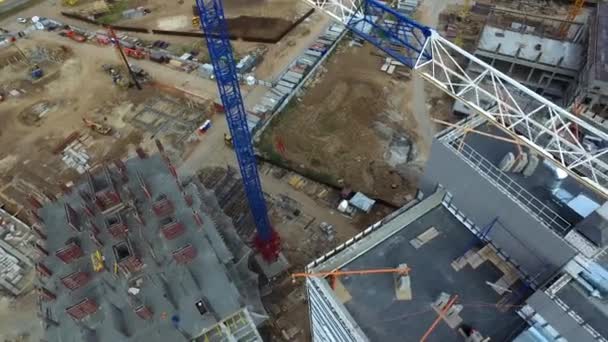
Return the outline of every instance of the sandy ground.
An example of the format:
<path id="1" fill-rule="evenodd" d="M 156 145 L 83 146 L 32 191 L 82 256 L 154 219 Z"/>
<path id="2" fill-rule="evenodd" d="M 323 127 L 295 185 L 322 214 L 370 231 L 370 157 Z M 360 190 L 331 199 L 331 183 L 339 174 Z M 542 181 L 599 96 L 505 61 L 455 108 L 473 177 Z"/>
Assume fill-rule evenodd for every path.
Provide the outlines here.
<path id="1" fill-rule="evenodd" d="M 269 81 L 276 80 L 287 65 L 310 46 L 316 38 L 319 35 L 327 28 L 331 21 L 329 18 L 317 12 L 314 13 L 279 42 L 268 47 L 268 50 L 264 57 L 264 62 L 256 68 L 255 74 L 257 78 Z"/>
<path id="2" fill-rule="evenodd" d="M 415 190 L 419 172 L 427 157 L 433 130 L 429 121 L 428 106 L 433 106 L 433 112 L 444 113 L 449 109 L 448 101 L 441 100 L 442 94 L 429 96 L 429 101 L 425 101 L 424 90 L 421 96 L 412 90 L 416 87 L 426 90 L 423 82 L 412 84 L 409 80 L 394 78 L 379 70 L 384 60 L 370 44 L 361 48 L 349 47 L 344 42 L 324 66 L 328 70 L 316 80 L 299 101 L 288 107 L 285 112 L 276 117 L 262 137 L 259 147 L 266 157 L 274 160 L 279 159 L 290 167 L 305 173 L 311 173 L 315 178 L 339 186 L 346 186 L 396 205 L 402 205 Z M 408 155 L 406 149 L 398 150 L 406 139 L 414 142 L 414 151 Z M 276 147 L 281 142 L 286 150 L 280 154 Z M 406 164 L 408 157 L 417 163 Z M 412 103 L 412 97 L 420 101 Z"/>
<path id="3" fill-rule="evenodd" d="M 0 341 L 16 341 L 19 336 L 27 336 L 30 338 L 24 338 L 22 342 L 31 341 L 39 341 L 43 336 L 43 331 L 41 323 L 36 317 L 35 313 L 37 309 L 36 300 L 37 295 L 33 292 L 17 301 L 10 301 L 5 298 L 0 298 Z"/>

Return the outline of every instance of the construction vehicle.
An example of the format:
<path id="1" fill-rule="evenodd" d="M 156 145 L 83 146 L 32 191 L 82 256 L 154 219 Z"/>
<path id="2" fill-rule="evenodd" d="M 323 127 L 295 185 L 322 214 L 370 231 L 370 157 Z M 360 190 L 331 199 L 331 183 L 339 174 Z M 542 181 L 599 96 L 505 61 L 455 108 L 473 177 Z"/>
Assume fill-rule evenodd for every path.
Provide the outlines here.
<path id="1" fill-rule="evenodd" d="M 146 53 L 143 51 L 139 49 L 135 48 L 130 48 L 124 47 L 123 50 L 127 56 L 137 59 L 142 59 L 146 58 Z"/>
<path id="2" fill-rule="evenodd" d="M 79 2 L 79 0 L 63 0 L 62 3 L 65 6 L 76 6 Z"/>
<path id="3" fill-rule="evenodd" d="M 77 42 L 82 43 L 86 41 L 86 37 L 83 35 L 73 30 L 68 30 L 60 32 L 60 35 L 65 36 Z"/>
<path id="4" fill-rule="evenodd" d="M 232 136 L 228 133 L 224 133 L 224 141 L 225 145 L 231 148 L 233 148 L 233 141 Z"/>
<path id="5" fill-rule="evenodd" d="M 193 17 L 191 21 L 193 29 L 200 29 L 200 18 L 198 17 Z"/>
<path id="6" fill-rule="evenodd" d="M 119 57 L 125 67 L 126 67 L 128 74 L 131 78 L 131 82 L 127 81 L 123 79 L 114 79 L 114 82 L 120 85 L 124 84 L 130 87 L 132 83 L 139 90 L 143 89 L 136 75 L 129 64 L 121 43 L 113 29 L 111 27 L 107 27 L 108 35 L 115 46 Z M 120 80 L 120 83 L 116 82 Z"/>
<path id="7" fill-rule="evenodd" d="M 43 70 L 37 65 L 33 65 L 30 69 L 30 73 L 32 80 L 37 80 L 43 77 Z"/>
<path id="8" fill-rule="evenodd" d="M 101 250 L 96 250 L 95 252 L 91 254 L 91 261 L 93 266 L 93 270 L 96 272 L 100 272 L 104 270 L 105 268 L 104 262 L 104 258 L 101 252 Z"/>
<path id="9" fill-rule="evenodd" d="M 112 128 L 108 126 L 104 125 L 103 125 L 92 120 L 91 119 L 83 118 L 83 123 L 88 127 L 94 131 L 102 135 L 110 135 L 112 131 Z"/>

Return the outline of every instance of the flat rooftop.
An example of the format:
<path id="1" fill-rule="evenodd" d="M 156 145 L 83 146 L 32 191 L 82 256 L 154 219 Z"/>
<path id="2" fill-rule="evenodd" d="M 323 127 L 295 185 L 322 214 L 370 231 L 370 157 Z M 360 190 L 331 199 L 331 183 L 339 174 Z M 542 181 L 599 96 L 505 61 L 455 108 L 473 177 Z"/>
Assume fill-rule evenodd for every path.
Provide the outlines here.
<path id="1" fill-rule="evenodd" d="M 558 66 L 565 69 L 579 70 L 581 63 L 584 59 L 585 51 L 584 47 L 575 43 L 548 38 L 544 38 L 533 34 L 522 33 L 486 25 L 482 31 L 477 48 L 480 50 L 511 57 L 515 57 L 532 62 L 553 66 Z"/>
<path id="2" fill-rule="evenodd" d="M 560 193 L 570 198 L 559 199 L 552 191 L 551 179 L 553 178 L 552 171 L 546 166 L 541 161 L 535 171 L 527 177 L 520 173 L 508 172 L 499 172 L 504 179 L 513 181 L 517 185 L 509 187 L 513 193 L 519 193 L 522 188 L 537 200 L 531 204 L 524 200 L 534 212 L 540 212 L 541 205 L 546 207 L 543 211 L 545 223 L 557 233 L 562 236 L 571 230 L 573 226 L 583 219 L 581 215 L 563 203 L 581 194 L 599 204 L 604 202 L 599 195 L 571 176 L 561 181 L 558 187 L 566 191 Z M 472 133 L 466 135 L 464 153 L 468 153 L 467 149 L 471 149 L 497 168 L 503 157 L 508 153 L 518 154 L 518 148 L 514 144 L 478 134 Z M 498 128 L 486 122 L 476 128 L 478 131 L 487 132 L 500 137 L 511 138 Z M 452 146 L 459 148 L 462 140 L 458 139 L 452 142 Z M 492 173 L 496 174 L 500 171 L 496 168 Z M 506 186 L 506 180 L 500 183 Z M 553 220 L 556 214 L 560 217 Z M 525 147 L 523 151 L 529 151 Z"/>
<path id="3" fill-rule="evenodd" d="M 556 297 L 562 301 L 573 310 L 588 324 L 603 336 L 608 336 L 608 326 L 606 323 L 608 319 L 608 305 L 605 300 L 592 297 L 589 295 L 588 291 L 575 281 L 571 281 L 556 293 Z"/>
<path id="4" fill-rule="evenodd" d="M 482 334 L 494 341 L 506 340 L 524 326 L 524 322 L 516 313 L 513 304 L 519 300 L 519 296 L 499 295 L 488 283 L 496 283 L 504 274 L 492 261 L 484 260 L 474 268 L 468 264 L 457 271 L 451 263 L 469 250 L 482 248 L 484 244 L 446 208 L 439 201 L 429 204 L 437 193 L 391 220 L 350 247 L 319 265 L 315 269 L 333 269 L 332 264 L 341 264 L 340 270 L 354 270 L 396 267 L 405 262 L 410 269 L 412 300 L 396 300 L 394 274 L 340 276 L 338 285 L 333 293 L 371 341 L 403 341 L 406 335 L 418 340 L 438 316 L 431 305 L 442 292 L 459 296 L 457 303 L 464 305 L 460 315 L 464 324 L 471 326 Z M 458 331 L 441 322 L 429 337 L 428 341 L 453 341 L 461 338 Z M 438 235 L 417 248 L 409 242 L 433 227 L 437 230 Z M 511 287 L 514 293 L 526 292 L 519 279 Z M 366 250 L 351 258 L 348 256 L 361 250 Z M 374 245 L 370 249 L 366 249 L 365 244 Z"/>

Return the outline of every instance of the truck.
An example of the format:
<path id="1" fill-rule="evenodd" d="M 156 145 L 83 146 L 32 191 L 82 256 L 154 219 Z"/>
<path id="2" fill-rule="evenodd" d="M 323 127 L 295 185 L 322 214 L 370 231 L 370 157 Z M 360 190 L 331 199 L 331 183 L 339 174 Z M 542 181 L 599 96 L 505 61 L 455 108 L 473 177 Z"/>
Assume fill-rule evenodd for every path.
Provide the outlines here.
<path id="1" fill-rule="evenodd" d="M 127 56 L 137 59 L 143 59 L 146 57 L 146 53 L 139 49 L 129 48 L 124 47 L 123 50 Z"/>
<path id="2" fill-rule="evenodd" d="M 77 42 L 82 43 L 86 41 L 86 37 L 79 33 L 73 30 L 69 30 L 62 32 L 64 34 L 61 34 Z"/>

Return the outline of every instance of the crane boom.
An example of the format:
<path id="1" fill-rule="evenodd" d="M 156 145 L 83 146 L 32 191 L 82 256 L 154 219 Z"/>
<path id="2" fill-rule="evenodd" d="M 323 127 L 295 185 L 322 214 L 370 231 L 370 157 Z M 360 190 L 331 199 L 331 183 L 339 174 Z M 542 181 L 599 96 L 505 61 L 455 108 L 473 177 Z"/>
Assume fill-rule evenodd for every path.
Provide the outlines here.
<path id="1" fill-rule="evenodd" d="M 376 269 L 354 270 L 344 270 L 346 271 L 337 270 L 325 272 L 321 272 L 307 273 L 306 272 L 300 273 L 294 273 L 291 275 L 292 279 L 299 278 L 335 276 L 361 275 L 374 274 L 392 273 L 405 275 L 409 273 L 410 269 L 407 267 L 402 267 L 398 268 L 384 268 Z"/>
<path id="2" fill-rule="evenodd" d="M 266 203 L 263 195 L 250 133 L 247 122 L 245 110 L 236 70 L 236 66 L 228 34 L 227 26 L 221 0 L 196 0 L 200 18 L 200 22 L 205 34 L 207 45 L 212 63 L 221 100 L 223 105 L 239 167 L 246 195 L 255 223 L 257 232 L 255 244 L 263 258 L 269 262 L 273 262 L 279 255 L 279 237 L 273 229 L 268 218 Z"/>
<path id="3" fill-rule="evenodd" d="M 392 57 L 411 68 L 423 78 L 499 127 L 504 131 L 547 158 L 551 159 L 571 174 L 605 197 L 608 197 L 608 147 L 601 146 L 593 150 L 587 150 L 582 143 L 582 135 L 601 141 L 608 141 L 608 134 L 539 95 L 441 36 L 438 32 L 411 19 L 376 0 L 303 0 L 309 4 L 322 11 L 362 38 L 371 43 Z"/>

